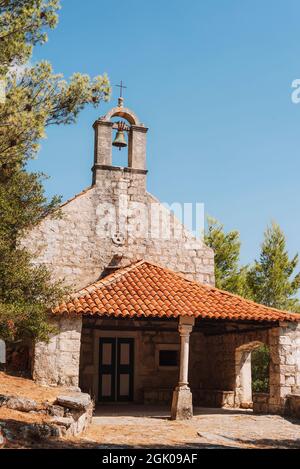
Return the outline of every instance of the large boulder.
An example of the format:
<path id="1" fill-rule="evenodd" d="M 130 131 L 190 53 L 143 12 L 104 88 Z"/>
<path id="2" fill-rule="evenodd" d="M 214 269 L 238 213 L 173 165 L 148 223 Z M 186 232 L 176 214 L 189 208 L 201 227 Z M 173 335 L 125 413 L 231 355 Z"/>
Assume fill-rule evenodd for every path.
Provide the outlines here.
<path id="1" fill-rule="evenodd" d="M 81 410 L 85 410 L 88 409 L 91 403 L 91 399 L 89 394 L 85 393 L 80 393 L 79 395 L 73 396 L 58 396 L 56 402 L 56 404 L 71 409 Z"/>
<path id="2" fill-rule="evenodd" d="M 56 427 L 58 431 L 60 436 L 73 435 L 76 433 L 75 430 L 75 423 L 73 418 L 71 417 L 56 417 L 52 419 L 51 420 L 51 424 L 55 426 Z"/>
<path id="3" fill-rule="evenodd" d="M 48 414 L 54 417 L 63 417 L 65 413 L 65 408 L 59 405 L 52 405 L 48 403 L 45 403 L 44 405 Z"/>
<path id="4" fill-rule="evenodd" d="M 21 397 L 9 397 L 5 402 L 6 407 L 10 409 L 16 410 L 24 412 L 36 411 L 39 407 L 36 401 L 27 398 Z"/>
<path id="5" fill-rule="evenodd" d="M 61 436 L 61 434 L 58 427 L 53 425 L 49 425 L 45 423 L 41 424 L 34 423 L 32 424 L 28 424 L 21 427 L 20 426 L 19 432 L 21 436 L 25 439 L 29 439 L 40 440 L 47 439 L 50 437 L 57 437 Z"/>
<path id="6" fill-rule="evenodd" d="M 0 398 L 0 406 L 5 405 L 9 398 L 10 397 L 6 395 L 2 395 L 1 393 Z"/>
<path id="7" fill-rule="evenodd" d="M 5 444 L 5 438 L 1 428 L 0 426 L 0 448 L 2 448 Z"/>

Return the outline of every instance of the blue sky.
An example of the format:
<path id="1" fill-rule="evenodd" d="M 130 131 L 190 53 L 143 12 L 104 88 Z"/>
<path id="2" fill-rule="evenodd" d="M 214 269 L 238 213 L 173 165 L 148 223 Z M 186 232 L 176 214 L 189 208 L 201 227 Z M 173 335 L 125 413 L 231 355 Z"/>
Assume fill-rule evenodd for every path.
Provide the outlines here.
<path id="1" fill-rule="evenodd" d="M 286 233 L 291 254 L 300 251 L 299 183 L 300 167 L 300 106 L 291 102 L 292 81 L 300 77 L 300 0 L 189 0 L 113 1 L 91 0 L 62 0 L 59 27 L 50 33 L 47 45 L 35 49 L 33 60 L 49 59 L 56 71 L 68 77 L 75 71 L 96 75 L 107 71 L 113 85 L 123 79 L 127 86 L 125 103 L 137 113 L 143 123 L 149 126 L 147 164 L 149 170 L 148 190 L 165 202 L 204 202 L 206 213 L 214 216 L 224 223 L 226 229 L 239 229 L 242 242 L 242 262 L 250 262 L 257 256 L 265 226 L 275 219 Z M 64 200 L 90 185 L 93 153 L 93 137 L 92 122 L 111 107 L 112 103 L 84 110 L 75 125 L 51 128 L 36 161 L 30 164 L 31 169 L 43 171 L 51 177 L 46 183 L 47 195 L 61 194 Z M 118 92 L 115 87 L 112 102 L 116 101 Z"/>

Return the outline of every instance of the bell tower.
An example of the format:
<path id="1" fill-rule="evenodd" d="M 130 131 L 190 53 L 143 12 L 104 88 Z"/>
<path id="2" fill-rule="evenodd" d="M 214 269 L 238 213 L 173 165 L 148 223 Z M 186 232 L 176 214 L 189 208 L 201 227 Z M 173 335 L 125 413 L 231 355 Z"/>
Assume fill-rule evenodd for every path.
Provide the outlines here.
<path id="1" fill-rule="evenodd" d="M 119 170 L 124 172 L 128 172 L 146 174 L 146 136 L 148 129 L 145 125 L 141 123 L 135 113 L 124 106 L 124 99 L 121 95 L 118 99 L 118 105 L 112 109 L 104 116 L 95 121 L 93 125 L 95 134 L 93 174 L 93 185 L 96 185 L 99 179 L 98 174 L 104 170 Z M 112 146 L 116 147 L 123 151 L 128 150 L 127 167 L 123 167 L 113 166 L 112 161 Z M 117 122 L 111 120 L 116 117 L 124 119 Z M 128 145 L 126 141 L 126 134 L 128 138 Z M 113 140 L 115 130 L 116 134 Z"/>

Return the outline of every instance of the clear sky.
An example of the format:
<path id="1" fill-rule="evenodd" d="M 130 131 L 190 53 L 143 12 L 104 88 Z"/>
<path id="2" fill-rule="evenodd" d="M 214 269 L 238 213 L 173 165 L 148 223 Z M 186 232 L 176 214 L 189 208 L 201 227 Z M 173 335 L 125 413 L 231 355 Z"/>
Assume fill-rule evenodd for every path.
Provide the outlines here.
<path id="1" fill-rule="evenodd" d="M 149 171 L 147 189 L 164 202 L 204 202 L 206 213 L 217 218 L 224 223 L 226 229 L 237 229 L 241 232 L 243 262 L 250 262 L 258 253 L 264 229 L 271 220 L 276 220 L 286 232 L 290 254 L 300 251 L 299 183 L 300 169 L 300 106 L 291 102 L 292 81 L 300 77 L 300 0 L 153 0 L 149 1 L 133 0 L 62 0 L 59 27 L 50 33 L 47 45 L 35 49 L 33 60 L 49 59 L 56 71 L 68 77 L 75 71 L 96 75 L 107 71 L 113 85 L 123 79 L 127 86 L 125 102 L 149 128 L 147 163 Z M 84 111 L 75 125 L 50 129 L 37 160 L 30 165 L 31 169 L 43 171 L 51 177 L 46 183 L 47 195 L 61 194 L 65 200 L 90 185 L 93 154 L 93 136 L 92 123 L 112 106 L 111 102 L 96 109 L 90 108 Z M 113 105 L 119 92 L 114 87 Z"/>

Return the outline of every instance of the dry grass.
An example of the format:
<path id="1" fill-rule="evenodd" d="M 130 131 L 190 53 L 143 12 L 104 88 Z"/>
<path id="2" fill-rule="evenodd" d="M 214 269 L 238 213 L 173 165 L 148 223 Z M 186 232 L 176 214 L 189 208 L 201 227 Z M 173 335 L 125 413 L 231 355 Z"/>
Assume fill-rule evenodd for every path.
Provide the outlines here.
<path id="1" fill-rule="evenodd" d="M 7 420 L 18 422 L 23 424 L 40 423 L 45 423 L 51 419 L 48 415 L 28 413 L 17 411 L 18 410 L 9 409 L 3 406 L 4 407 L 0 407 L 0 421 L 9 421 Z"/>
<path id="2" fill-rule="evenodd" d="M 29 398 L 34 400 L 38 403 L 46 402 L 53 403 L 59 394 L 71 394 L 71 392 L 67 390 L 63 387 L 51 387 L 41 386 L 35 383 L 33 380 L 9 375 L 3 372 L 0 372 L 0 394 L 5 395 L 10 395 Z"/>
<path id="3" fill-rule="evenodd" d="M 22 397 L 35 400 L 38 403 L 39 409 L 45 408 L 45 403 L 53 404 L 59 394 L 69 395 L 74 393 L 63 387 L 47 387 L 36 384 L 33 380 L 25 378 L 9 375 L 0 371 L 0 394 L 10 396 Z M 23 441 L 19 434 L 19 428 L 25 425 L 34 424 L 42 424 L 50 422 L 51 416 L 38 413 L 21 412 L 16 410 L 6 408 L 5 406 L 0 406 L 0 420 L 14 437 L 5 443 L 5 448 L 18 448 L 45 447 L 46 442 L 28 441 Z M 48 447 L 64 447 L 66 443 L 62 440 L 54 439 L 53 442 L 50 442 Z"/>

